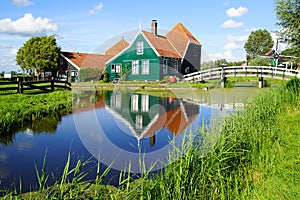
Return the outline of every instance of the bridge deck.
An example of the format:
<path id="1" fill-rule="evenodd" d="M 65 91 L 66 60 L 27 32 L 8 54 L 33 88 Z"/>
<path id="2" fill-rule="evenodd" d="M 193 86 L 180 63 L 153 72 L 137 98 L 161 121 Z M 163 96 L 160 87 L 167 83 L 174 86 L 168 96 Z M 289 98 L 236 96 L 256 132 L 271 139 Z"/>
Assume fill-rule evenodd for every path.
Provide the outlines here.
<path id="1" fill-rule="evenodd" d="M 189 81 L 196 82 L 203 81 L 207 80 L 220 79 L 224 77 L 248 76 L 264 77 L 269 78 L 288 80 L 292 77 L 296 77 L 300 78 L 300 74 L 298 70 L 293 70 L 285 68 L 281 68 L 277 67 L 277 68 L 269 66 L 232 66 L 228 67 L 219 67 L 211 69 L 198 71 L 198 72 L 191 73 L 183 76 L 184 77 L 184 81 Z"/>

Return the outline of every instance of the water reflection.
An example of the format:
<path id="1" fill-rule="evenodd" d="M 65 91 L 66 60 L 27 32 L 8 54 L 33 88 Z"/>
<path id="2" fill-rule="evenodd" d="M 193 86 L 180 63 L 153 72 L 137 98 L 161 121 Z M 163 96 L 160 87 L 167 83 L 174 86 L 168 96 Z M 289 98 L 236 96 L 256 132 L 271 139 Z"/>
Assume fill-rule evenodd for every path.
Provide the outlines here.
<path id="1" fill-rule="evenodd" d="M 1 133 L 0 136 L 0 143 L 6 146 L 11 145 L 12 145 L 15 139 L 15 135 L 20 132 L 22 132 L 27 135 L 31 136 L 34 134 L 55 134 L 57 129 L 58 124 L 61 122 L 63 116 L 54 114 L 55 115 L 48 116 L 30 123 L 24 125 L 24 126 L 17 129 L 11 132 L 7 133 Z"/>
<path id="2" fill-rule="evenodd" d="M 74 100 L 74 109 L 77 114 L 73 116 L 79 135 L 85 146 L 95 158 L 100 157 L 101 162 L 107 165 L 113 164 L 113 168 L 119 170 L 123 170 L 130 165 L 133 172 L 141 173 L 141 168 L 157 170 L 163 167 L 168 163 L 170 151 L 174 148 L 178 148 L 181 144 L 184 136 L 184 132 L 190 133 L 194 132 L 186 130 L 196 130 L 201 124 L 202 120 L 198 119 L 199 113 L 199 105 L 191 103 L 179 98 L 162 98 L 145 94 L 116 91 L 108 91 L 99 95 L 96 93 L 94 98 L 92 92 L 87 92 L 80 91 L 80 94 L 76 94 Z M 94 109 L 92 100 L 95 100 Z M 170 143 L 175 141 L 175 146 Z M 141 159 L 143 162 L 143 168 L 141 165 Z M 77 112 L 79 110 L 86 112 Z"/>
<path id="3" fill-rule="evenodd" d="M 94 164 L 101 160 L 101 170 L 105 171 L 106 167 L 113 163 L 112 169 L 104 182 L 114 185 L 118 185 L 120 171 L 129 171 L 128 167 L 131 166 L 130 172 L 140 173 L 154 165 L 153 171 L 163 167 L 170 161 L 169 154 L 175 147 L 181 148 L 185 133 L 198 133 L 198 129 L 204 123 L 209 124 L 212 117 L 218 114 L 220 109 L 210 107 L 189 99 L 167 97 L 163 98 L 144 94 L 117 91 L 75 90 L 73 94 L 73 114 L 66 116 L 48 117 L 24 127 L 15 133 L 0 135 L 0 189 L 11 186 L 14 181 L 21 177 L 23 192 L 37 187 L 31 187 L 38 185 L 35 170 L 35 163 L 40 170 L 47 149 L 47 172 L 57 179 L 61 176 L 69 151 L 73 155 L 70 166 L 75 166 L 78 158 L 85 160 L 93 157 Z M 95 178 L 95 171 L 85 178 L 89 180 Z M 49 186 L 56 181 L 49 178 Z"/>

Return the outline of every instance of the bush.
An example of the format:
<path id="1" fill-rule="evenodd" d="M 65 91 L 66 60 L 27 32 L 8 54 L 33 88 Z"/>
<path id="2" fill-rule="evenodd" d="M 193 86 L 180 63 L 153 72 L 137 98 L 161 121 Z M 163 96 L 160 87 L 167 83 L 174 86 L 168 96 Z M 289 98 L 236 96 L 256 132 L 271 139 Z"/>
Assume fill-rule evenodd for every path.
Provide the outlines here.
<path id="1" fill-rule="evenodd" d="M 102 74 L 102 70 L 98 68 L 84 68 L 80 70 L 79 77 L 80 82 L 85 82 L 94 80 L 95 81 L 101 80 L 100 79 L 100 78 Z"/>

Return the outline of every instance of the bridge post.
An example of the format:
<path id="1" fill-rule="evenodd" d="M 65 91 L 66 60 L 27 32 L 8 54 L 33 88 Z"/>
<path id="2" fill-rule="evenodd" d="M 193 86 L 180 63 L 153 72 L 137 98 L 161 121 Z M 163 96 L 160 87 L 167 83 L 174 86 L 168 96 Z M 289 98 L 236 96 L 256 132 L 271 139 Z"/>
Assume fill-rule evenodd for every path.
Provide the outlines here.
<path id="1" fill-rule="evenodd" d="M 226 64 L 222 64 L 221 67 L 222 68 L 221 73 L 221 88 L 225 88 L 227 77 L 226 79 L 224 67 L 226 67 Z"/>
<path id="2" fill-rule="evenodd" d="M 264 81 L 262 76 L 260 77 L 259 78 L 258 87 L 261 88 L 265 87 L 264 86 L 264 83 L 263 85 Z"/>

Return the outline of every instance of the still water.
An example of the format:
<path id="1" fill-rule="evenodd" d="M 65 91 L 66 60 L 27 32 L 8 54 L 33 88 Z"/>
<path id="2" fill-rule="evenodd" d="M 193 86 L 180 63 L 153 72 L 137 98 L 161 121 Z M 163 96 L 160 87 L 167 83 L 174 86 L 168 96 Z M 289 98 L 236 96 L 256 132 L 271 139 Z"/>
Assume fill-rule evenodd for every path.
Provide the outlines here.
<path id="1" fill-rule="evenodd" d="M 210 101 L 205 102 L 205 98 L 191 97 L 180 98 L 170 97 L 159 97 L 131 92 L 109 91 L 74 91 L 73 100 L 73 114 L 59 117 L 54 117 L 45 118 L 18 131 L 0 137 L 0 189 L 16 187 L 21 184 L 23 192 L 37 189 L 36 167 L 39 171 L 46 155 L 46 172 L 49 176 L 48 185 L 52 184 L 60 178 L 69 153 L 71 157 L 71 167 L 74 167 L 78 159 L 86 160 L 91 159 L 86 169 L 96 166 L 99 160 L 102 173 L 110 164 L 112 168 L 104 180 L 104 184 L 118 185 L 120 170 L 138 174 L 145 170 L 158 171 L 165 167 L 170 160 L 169 154 L 175 146 L 180 148 L 188 133 L 197 133 L 200 126 L 210 124 L 213 118 L 224 115 L 224 110 L 232 110 L 241 103 L 235 98 L 230 97 L 230 91 L 225 95 L 227 100 L 232 102 L 227 103 L 222 100 L 224 94 L 218 97 L 217 93 L 209 93 Z M 237 89 L 234 95 L 242 99 L 259 93 L 256 89 L 249 89 L 245 92 L 241 89 Z M 92 180 L 96 175 L 96 168 L 85 179 Z M 241 93 L 248 94 L 241 97 Z"/>

